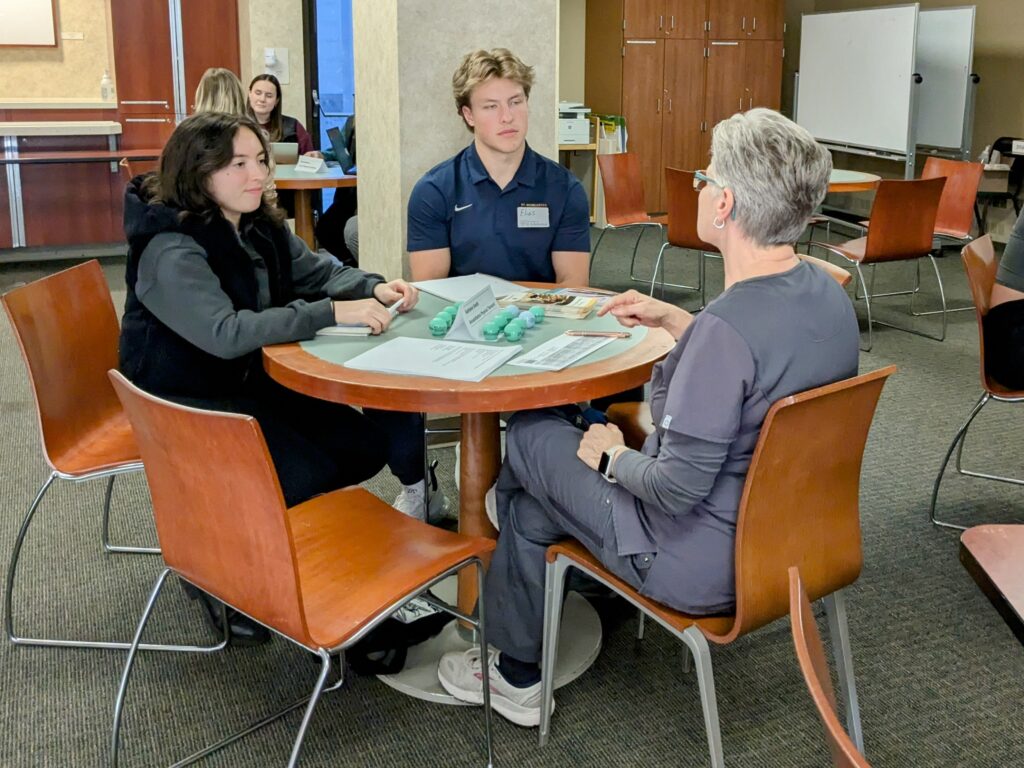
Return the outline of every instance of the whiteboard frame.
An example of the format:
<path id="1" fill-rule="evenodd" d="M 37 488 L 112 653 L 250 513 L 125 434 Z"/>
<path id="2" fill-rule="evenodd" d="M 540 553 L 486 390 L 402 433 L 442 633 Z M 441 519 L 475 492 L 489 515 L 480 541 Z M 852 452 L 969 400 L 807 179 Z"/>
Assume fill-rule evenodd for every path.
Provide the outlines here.
<path id="1" fill-rule="evenodd" d="M 0 49 L 17 48 L 57 48 L 59 45 L 57 0 L 51 0 L 52 36 L 52 42 L 46 43 L 8 43 L 0 42 Z"/>
<path id="2" fill-rule="evenodd" d="M 960 122 L 960 142 L 951 144 L 940 144 L 921 142 L 918 146 L 925 147 L 928 154 L 950 156 L 966 160 L 970 158 L 973 136 L 974 113 L 977 84 L 981 79 L 974 71 L 974 48 L 977 19 L 977 5 L 964 5 L 960 6 L 922 9 L 919 13 L 919 31 L 922 15 L 970 11 L 970 33 L 968 41 L 969 59 L 966 63 L 965 82 L 963 83 L 964 93 L 963 113 Z"/>

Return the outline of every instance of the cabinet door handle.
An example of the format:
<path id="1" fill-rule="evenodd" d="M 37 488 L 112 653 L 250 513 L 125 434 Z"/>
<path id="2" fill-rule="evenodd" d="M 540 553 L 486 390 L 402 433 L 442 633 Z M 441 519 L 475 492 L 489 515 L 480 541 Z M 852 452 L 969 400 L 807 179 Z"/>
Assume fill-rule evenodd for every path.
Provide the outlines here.
<path id="1" fill-rule="evenodd" d="M 752 101 L 752 96 L 748 98 L 748 109 L 752 109 L 753 107 Z"/>
<path id="2" fill-rule="evenodd" d="M 753 17 L 752 31 L 756 31 L 756 17 L 757 16 Z"/>
<path id="3" fill-rule="evenodd" d="M 739 108 L 738 106 L 739 111 L 743 111 L 743 98 L 742 95 L 739 99 Z"/>
<path id="4" fill-rule="evenodd" d="M 675 29 L 675 19 L 674 15 L 670 15 L 670 29 L 673 30 Z"/>
<path id="5" fill-rule="evenodd" d="M 661 99 L 659 96 L 656 101 L 656 113 L 660 114 L 661 112 Z"/>
<path id="6" fill-rule="evenodd" d="M 171 122 L 170 118 L 128 118 L 124 118 L 124 122 L 129 123 L 169 123 Z"/>
<path id="7" fill-rule="evenodd" d="M 672 115 L 672 101 L 671 97 L 667 97 L 667 112 Z"/>
<path id="8" fill-rule="evenodd" d="M 745 32 L 745 23 L 746 19 L 744 15 L 741 20 L 741 30 Z"/>
<path id="9" fill-rule="evenodd" d="M 659 15 L 659 18 L 658 29 L 661 30 L 663 29 L 663 22 L 664 18 L 663 15 Z"/>
<path id="10" fill-rule="evenodd" d="M 119 103 L 122 105 L 162 105 L 166 108 L 169 108 L 168 102 L 164 100 L 123 100 Z"/>

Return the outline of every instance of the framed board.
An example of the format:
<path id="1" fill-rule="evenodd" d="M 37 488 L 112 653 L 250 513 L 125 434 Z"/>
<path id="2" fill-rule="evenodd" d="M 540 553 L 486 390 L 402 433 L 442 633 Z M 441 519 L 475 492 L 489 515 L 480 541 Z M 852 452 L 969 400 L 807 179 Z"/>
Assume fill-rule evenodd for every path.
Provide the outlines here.
<path id="1" fill-rule="evenodd" d="M 960 149 L 964 144 L 966 125 L 965 115 L 968 111 L 973 65 L 973 51 L 975 6 L 956 8 L 920 11 L 918 25 L 917 70 L 924 78 L 919 91 L 917 143 L 924 146 Z"/>
<path id="2" fill-rule="evenodd" d="M 57 27 L 56 0 L 0 0 L 0 47 L 54 47 L 58 46 Z"/>
<path id="3" fill-rule="evenodd" d="M 916 71 L 917 37 L 919 6 L 915 3 L 874 9 L 809 14 L 802 16 L 802 25 L 796 121 L 822 142 L 904 154 L 913 149 L 913 77 Z"/>

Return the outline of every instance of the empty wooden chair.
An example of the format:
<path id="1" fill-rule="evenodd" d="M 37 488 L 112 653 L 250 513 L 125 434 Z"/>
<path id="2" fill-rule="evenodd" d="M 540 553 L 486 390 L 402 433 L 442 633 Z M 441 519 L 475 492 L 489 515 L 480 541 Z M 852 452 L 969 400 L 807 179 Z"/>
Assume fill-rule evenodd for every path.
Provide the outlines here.
<path id="1" fill-rule="evenodd" d="M 734 615 L 703 617 L 681 613 L 648 599 L 611 573 L 579 543 L 571 539 L 548 547 L 542 673 L 541 746 L 548 740 L 552 709 L 554 672 L 565 577 L 569 568 L 577 568 L 611 588 L 684 643 L 694 658 L 713 768 L 724 765 L 709 642 L 723 645 L 787 615 L 789 608 L 788 567 L 796 563 L 806 575 L 811 597 L 825 601 L 846 710 L 847 727 L 855 744 L 862 745 L 862 739 L 842 589 L 858 579 L 862 563 L 858 500 L 861 463 L 868 432 L 883 385 L 896 368 L 890 367 L 784 398 L 768 409 L 748 471 L 737 522 L 735 552 L 736 606 Z"/>
<path id="2" fill-rule="evenodd" d="M 838 717 L 836 699 L 823 646 L 812 608 L 800 578 L 799 569 L 794 566 L 789 568 L 791 630 L 797 659 L 806 684 L 823 724 L 836 768 L 870 768 L 868 763 L 844 729 Z"/>
<path id="3" fill-rule="evenodd" d="M 432 585 L 467 566 L 475 566 L 482 597 L 483 590 L 482 557 L 493 550 L 495 541 L 452 533 L 412 519 L 360 488 L 338 490 L 287 509 L 263 435 L 257 421 L 251 416 L 194 409 L 165 401 L 139 390 L 114 370 L 109 373 L 135 431 L 150 485 L 158 535 L 167 567 L 159 574 L 139 622 L 117 693 L 111 743 L 111 765 L 117 768 L 120 724 L 128 682 L 143 633 L 170 572 L 316 655 L 322 665 L 292 749 L 288 766 L 296 765 L 306 730 L 329 675 L 332 655 L 344 651 L 408 601 L 426 592 Z M 485 647 L 485 619 L 482 606 L 476 620 L 430 597 L 429 601 L 477 626 L 481 650 Z M 492 764 L 489 686 L 483 671 L 484 712 L 488 765 Z M 252 731 L 248 728 L 215 744 L 217 750 Z M 294 704 L 262 722 L 267 722 L 295 709 Z"/>
<path id="4" fill-rule="evenodd" d="M 987 403 L 992 400 L 1005 403 L 1024 403 L 1024 391 L 1009 390 L 987 374 L 983 322 L 991 306 L 990 299 L 996 276 L 998 265 L 990 234 L 967 245 L 962 252 L 962 259 L 966 272 L 976 312 L 979 343 L 980 377 L 982 389 L 981 396 L 956 434 L 946 453 L 933 486 L 929 509 L 930 520 L 936 526 L 966 531 L 966 526 L 936 519 L 935 510 L 940 486 L 952 454 L 956 452 L 955 471 L 961 475 L 1024 486 L 1024 479 L 1020 479 L 965 469 L 962 465 L 963 447 L 969 427 Z"/>
<path id="5" fill-rule="evenodd" d="M 636 154 L 628 153 L 602 154 L 597 156 L 604 195 L 607 226 L 601 230 L 591 256 L 591 270 L 604 235 L 610 229 L 637 228 L 637 234 L 630 267 L 630 279 L 636 282 L 648 282 L 635 276 L 634 269 L 638 245 L 646 228 L 657 228 L 660 232 L 666 222 L 666 216 L 650 216 L 647 211 L 639 161 Z"/>

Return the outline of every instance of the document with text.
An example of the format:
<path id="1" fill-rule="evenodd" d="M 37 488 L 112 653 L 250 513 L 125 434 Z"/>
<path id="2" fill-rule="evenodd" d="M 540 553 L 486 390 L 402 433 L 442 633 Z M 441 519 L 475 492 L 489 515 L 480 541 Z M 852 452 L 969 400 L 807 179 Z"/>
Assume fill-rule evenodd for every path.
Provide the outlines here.
<path id="1" fill-rule="evenodd" d="M 511 365 L 554 371 L 561 370 L 615 340 L 614 338 L 573 336 L 562 334 L 542 344 L 521 357 L 511 362 Z"/>
<path id="2" fill-rule="evenodd" d="M 344 365 L 353 369 L 393 374 L 435 377 L 463 381 L 478 382 L 507 362 L 521 351 L 521 346 L 480 344 L 400 337 L 386 342 L 347 361 Z"/>

